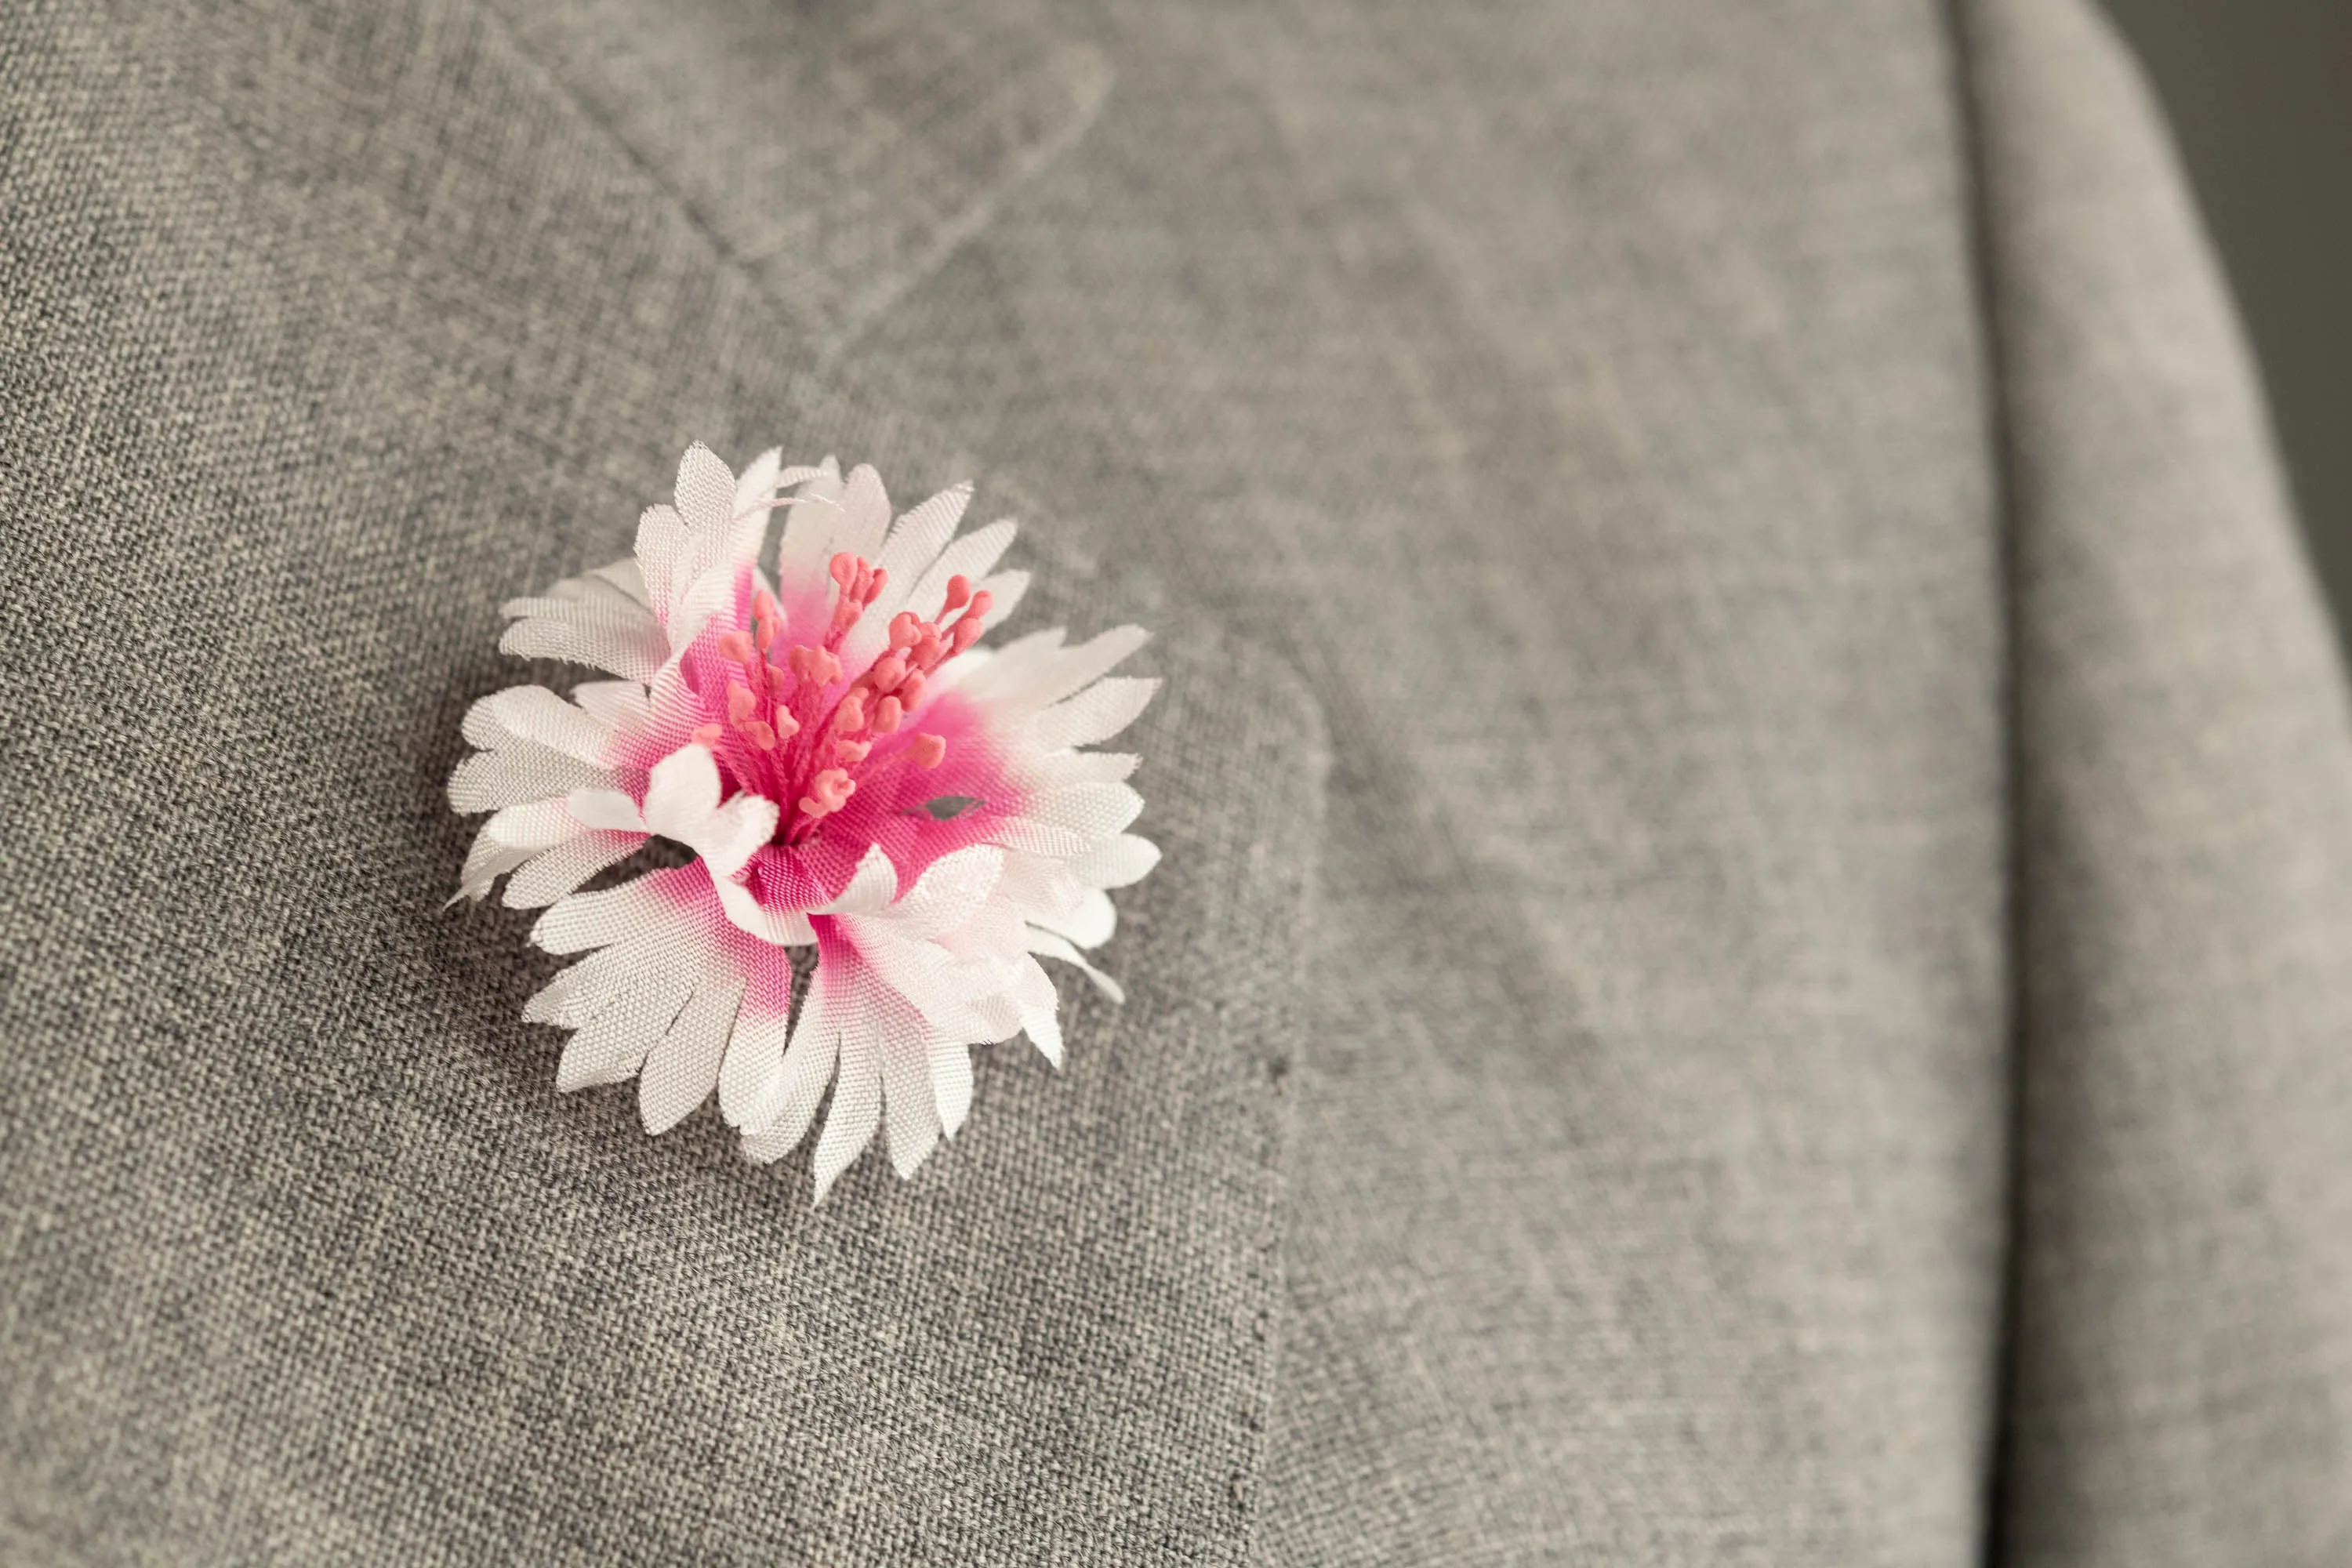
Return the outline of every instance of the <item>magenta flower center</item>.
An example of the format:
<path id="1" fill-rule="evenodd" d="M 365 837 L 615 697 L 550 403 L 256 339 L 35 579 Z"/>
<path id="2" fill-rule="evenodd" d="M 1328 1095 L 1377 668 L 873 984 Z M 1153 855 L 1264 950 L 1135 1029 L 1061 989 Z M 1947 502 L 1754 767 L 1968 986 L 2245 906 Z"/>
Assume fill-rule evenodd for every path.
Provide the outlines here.
<path id="1" fill-rule="evenodd" d="M 887 647 L 862 672 L 847 677 L 840 655 L 844 643 L 885 587 L 887 573 L 846 552 L 833 557 L 828 572 L 837 591 L 828 615 L 820 604 L 808 607 L 825 627 L 815 640 L 788 640 L 788 616 L 767 589 L 751 595 L 748 622 L 698 642 L 688 659 L 688 677 L 706 712 L 719 714 L 693 731 L 693 740 L 709 747 L 736 786 L 775 800 L 780 815 L 774 842 L 789 847 L 802 845 L 861 789 L 905 783 L 898 774 L 937 771 L 948 753 L 947 737 L 911 723 L 923 708 L 926 688 L 942 666 L 970 647 L 982 634 L 991 596 L 960 575 L 950 579 L 940 619 L 929 622 L 907 610 L 891 618 Z"/>

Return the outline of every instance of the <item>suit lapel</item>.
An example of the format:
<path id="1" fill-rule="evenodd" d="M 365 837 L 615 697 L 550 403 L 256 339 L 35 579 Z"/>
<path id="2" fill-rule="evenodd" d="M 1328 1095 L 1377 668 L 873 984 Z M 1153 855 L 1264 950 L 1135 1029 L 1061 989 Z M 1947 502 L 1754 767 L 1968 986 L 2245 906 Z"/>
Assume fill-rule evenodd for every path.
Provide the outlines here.
<path id="1" fill-rule="evenodd" d="M 200 257 L 203 354 L 170 358 L 143 383 L 193 430 L 256 433 L 178 442 L 177 535 L 231 542 L 180 564 L 175 610 L 221 639 L 179 748 L 275 748 L 264 775 L 189 777 L 169 800 L 177 842 L 228 842 L 257 823 L 343 822 L 334 858 L 264 855 L 235 883 L 189 879 L 168 920 L 118 908 L 122 939 L 181 977 L 147 1005 L 190 1009 L 186 1048 L 220 1070 L 142 1079 L 124 1109 L 142 1126 L 208 1130 L 142 1153 L 187 1207 L 169 1233 L 84 1231 L 101 1271 L 204 1273 L 172 1329 L 229 1388 L 268 1388 L 267 1419 L 128 1380 L 119 1392 L 163 1445 L 217 1455 L 235 1519 L 181 1497 L 183 1531 L 236 1557 L 293 1531 L 355 1555 L 554 1560 L 1238 1560 L 1245 1548 L 1273 1326 L 1283 1074 L 1319 826 L 1324 747 L 1315 704 L 1279 662 L 1233 641 L 1206 609 L 1125 563 L 1118 534 L 1026 510 L 1024 553 L 1043 579 L 1022 624 L 1150 622 L 1161 636 L 1138 664 L 1169 684 L 1133 733 L 1161 870 L 1121 899 L 1123 1008 L 1069 992 L 1069 1068 L 1056 1076 L 1023 1046 L 983 1054 L 971 1123 L 909 1184 L 870 1156 L 813 1213 L 803 1156 L 771 1172 L 744 1166 L 709 1112 L 648 1141 L 625 1091 L 553 1096 L 554 1037 L 516 1017 L 545 966 L 523 949 L 524 917 L 437 915 L 467 833 L 439 804 L 466 705 L 525 673 L 493 652 L 499 600 L 616 556 L 687 439 L 875 459 L 908 491 L 956 478 L 941 439 L 810 368 L 990 215 L 1000 194 L 1080 133 L 1107 84 L 1098 57 L 1009 5 L 982 19 L 897 4 L 845 20 L 596 6 L 565 20 L 427 3 L 357 12 L 163 6 L 57 68 L 111 105 L 132 173 L 103 187 L 127 268 Z M 179 952 L 197 927 L 264 932 L 234 952 L 293 954 L 274 967 Z M 283 1282 L 323 1269 L 363 1314 L 297 1310 Z M 331 1427 L 350 1438 L 322 1468 L 304 1436 Z"/>

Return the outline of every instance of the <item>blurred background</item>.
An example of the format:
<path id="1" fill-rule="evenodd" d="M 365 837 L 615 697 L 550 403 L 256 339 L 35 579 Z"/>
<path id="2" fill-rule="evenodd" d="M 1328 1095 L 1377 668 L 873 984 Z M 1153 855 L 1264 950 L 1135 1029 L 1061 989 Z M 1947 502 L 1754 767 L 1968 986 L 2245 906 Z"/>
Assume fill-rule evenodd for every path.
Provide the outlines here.
<path id="1" fill-rule="evenodd" d="M 2352 0 L 2105 0 L 2114 19 L 2137 52 L 2172 121 L 2185 162 L 2229 272 L 2270 388 L 2276 420 L 2316 561 L 2334 601 L 2339 635 L 2352 626 Z"/>

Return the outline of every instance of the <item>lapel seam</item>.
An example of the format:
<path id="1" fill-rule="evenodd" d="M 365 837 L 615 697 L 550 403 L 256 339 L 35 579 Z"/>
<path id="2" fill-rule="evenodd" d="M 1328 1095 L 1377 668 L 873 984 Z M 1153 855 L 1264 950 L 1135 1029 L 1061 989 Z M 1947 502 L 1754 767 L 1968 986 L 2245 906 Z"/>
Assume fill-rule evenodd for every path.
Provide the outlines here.
<path id="1" fill-rule="evenodd" d="M 816 331 L 811 372 L 821 378 L 914 289 L 939 271 L 1000 215 L 1008 195 L 1035 178 L 1084 140 L 1098 119 L 1115 79 L 1115 70 L 1101 51 L 1076 43 L 1068 49 L 1085 57 L 1088 70 L 1076 112 L 1065 123 L 1008 160 L 972 193 L 972 198 L 942 221 L 911 262 L 883 270 L 870 286 L 855 291 L 837 320 Z M 784 321 L 802 320 L 802 312 L 778 295 L 765 268 L 745 256 L 602 109 L 571 82 L 506 12 L 503 0 L 477 0 L 478 10 L 541 83 L 621 156 L 709 248 L 716 263 L 731 272 Z"/>
<path id="2" fill-rule="evenodd" d="M 546 88 L 602 139 L 618 153 L 646 184 L 709 247 L 717 264 L 730 272 L 772 305 L 783 310 L 757 268 L 742 258 L 709 220 L 591 100 L 571 85 L 523 33 L 510 23 L 499 0 L 478 0 L 478 13 Z"/>
<path id="3" fill-rule="evenodd" d="M 1098 70 L 1086 85 L 1077 112 L 1061 126 L 1013 158 L 954 216 L 939 226 L 935 234 L 913 261 L 878 279 L 875 285 L 855 296 L 839 323 L 824 336 L 814 360 L 819 375 L 830 371 L 894 306 L 940 270 L 971 241 L 990 227 L 1010 197 L 1081 142 L 1098 119 L 1115 81 L 1115 70 L 1099 52 L 1087 50 Z"/>

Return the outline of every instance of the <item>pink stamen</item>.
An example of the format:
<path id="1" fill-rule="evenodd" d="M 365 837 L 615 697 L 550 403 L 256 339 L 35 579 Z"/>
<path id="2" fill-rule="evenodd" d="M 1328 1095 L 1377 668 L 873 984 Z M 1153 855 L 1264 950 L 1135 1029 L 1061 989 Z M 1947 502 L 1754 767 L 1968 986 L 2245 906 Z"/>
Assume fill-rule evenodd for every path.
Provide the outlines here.
<path id="1" fill-rule="evenodd" d="M 717 722 L 710 722 L 698 727 L 692 731 L 691 740 L 707 747 L 714 745 L 723 737 L 726 731 L 725 726 Z"/>
<path id="2" fill-rule="evenodd" d="M 829 768 L 818 773 L 811 782 L 810 793 L 798 802 L 802 812 L 811 817 L 820 817 L 840 809 L 856 789 L 855 781 L 840 768 Z"/>
<path id="3" fill-rule="evenodd" d="M 827 574 L 837 591 L 823 639 L 788 646 L 773 664 L 788 618 L 769 590 L 759 589 L 751 599 L 750 626 L 722 633 L 719 651 L 742 667 L 751 688 L 730 679 L 726 701 L 728 725 L 772 762 L 760 763 L 740 750 L 733 754 L 744 785 L 780 801 L 792 801 L 778 837 L 794 844 L 816 832 L 819 820 L 841 810 L 858 785 L 855 773 L 869 762 L 878 737 L 903 732 L 924 703 L 929 681 L 941 665 L 970 648 L 982 636 L 992 596 L 961 574 L 949 580 L 937 620 L 906 610 L 890 616 L 886 648 L 845 690 L 841 649 L 849 632 L 887 590 L 889 573 L 852 552 L 840 551 L 828 562 Z M 887 753 L 881 768 L 935 769 L 945 760 L 948 740 L 937 733 L 919 733 Z M 694 731 L 698 739 L 716 743 L 727 728 L 712 722 Z"/>
<path id="4" fill-rule="evenodd" d="M 838 658 L 827 649 L 798 644 L 791 649 L 787 658 L 788 666 L 798 679 L 812 685 L 825 686 L 839 679 L 842 670 Z"/>

